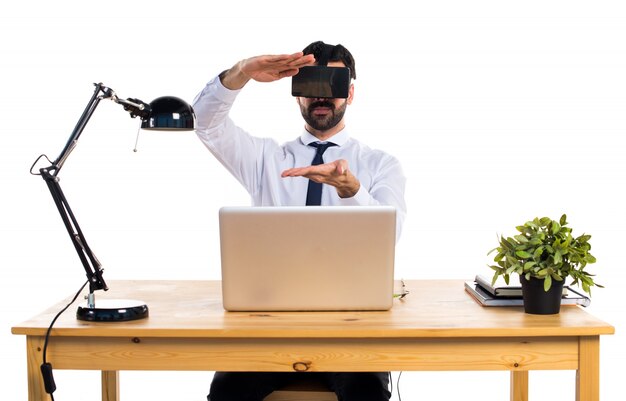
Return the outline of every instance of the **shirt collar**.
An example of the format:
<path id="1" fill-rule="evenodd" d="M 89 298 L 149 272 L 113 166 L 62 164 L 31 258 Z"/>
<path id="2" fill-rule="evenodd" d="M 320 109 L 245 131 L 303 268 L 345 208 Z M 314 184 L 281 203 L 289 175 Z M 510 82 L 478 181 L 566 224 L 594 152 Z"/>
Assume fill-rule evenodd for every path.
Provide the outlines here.
<path id="1" fill-rule="evenodd" d="M 331 142 L 336 144 L 338 146 L 342 146 L 349 140 L 349 135 L 348 131 L 344 128 L 339 132 L 331 137 L 327 142 Z M 300 137 L 301 142 L 305 145 L 316 142 L 321 142 L 315 136 L 310 133 L 305 129 L 304 130 Z"/>

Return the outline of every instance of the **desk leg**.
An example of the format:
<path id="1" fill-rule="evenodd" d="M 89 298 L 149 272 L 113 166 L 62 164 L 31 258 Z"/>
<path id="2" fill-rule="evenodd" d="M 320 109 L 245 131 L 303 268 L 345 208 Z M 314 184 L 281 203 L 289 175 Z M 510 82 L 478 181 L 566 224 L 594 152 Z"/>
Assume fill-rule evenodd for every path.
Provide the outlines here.
<path id="1" fill-rule="evenodd" d="M 579 337 L 579 366 L 576 375 L 576 401 L 599 401 L 599 336 L 591 337 Z"/>
<path id="2" fill-rule="evenodd" d="M 27 344 L 27 364 L 28 386 L 28 401 L 46 401 L 50 400 L 49 395 L 46 393 L 42 377 L 40 368 L 42 361 L 43 338 L 27 336 L 26 340 Z"/>
<path id="3" fill-rule="evenodd" d="M 529 373 L 528 371 L 511 371 L 510 380 L 510 401 L 528 401 L 528 395 Z"/>
<path id="4" fill-rule="evenodd" d="M 101 371 L 102 393 L 102 401 L 119 401 L 119 371 Z"/>

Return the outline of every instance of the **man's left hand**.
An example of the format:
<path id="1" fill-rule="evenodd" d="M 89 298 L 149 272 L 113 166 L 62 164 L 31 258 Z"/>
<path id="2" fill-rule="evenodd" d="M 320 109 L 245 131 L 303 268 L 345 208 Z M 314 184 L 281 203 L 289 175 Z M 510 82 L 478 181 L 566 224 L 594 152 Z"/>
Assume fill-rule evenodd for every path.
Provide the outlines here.
<path id="1" fill-rule="evenodd" d="M 340 198 L 345 198 L 354 197 L 360 188 L 360 183 L 356 177 L 348 170 L 348 161 L 340 159 L 333 162 L 312 166 L 292 168 L 282 172 L 281 177 L 304 177 L 319 183 L 327 184 L 335 187 Z"/>

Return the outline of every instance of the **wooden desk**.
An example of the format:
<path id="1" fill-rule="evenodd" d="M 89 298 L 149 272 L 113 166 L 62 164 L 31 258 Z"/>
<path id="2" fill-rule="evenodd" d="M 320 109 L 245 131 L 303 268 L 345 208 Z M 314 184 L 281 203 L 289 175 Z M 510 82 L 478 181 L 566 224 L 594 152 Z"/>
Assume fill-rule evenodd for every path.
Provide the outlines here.
<path id="1" fill-rule="evenodd" d="M 563 307 L 559 315 L 541 316 L 524 314 L 521 308 L 485 308 L 478 305 L 463 289 L 463 280 L 407 281 L 407 288 L 411 293 L 402 301 L 396 300 L 390 312 L 333 312 L 233 313 L 222 310 L 220 281 L 131 281 L 109 282 L 110 291 L 98 293 L 99 298 L 133 298 L 145 301 L 150 306 L 150 318 L 124 323 L 88 323 L 74 319 L 75 307 L 70 308 L 55 324 L 48 350 L 48 359 L 55 369 L 85 369 L 102 371 L 102 398 L 106 401 L 119 401 L 118 370 L 326 371 L 506 370 L 511 372 L 510 400 L 523 401 L 528 400 L 528 370 L 576 370 L 576 396 L 578 401 L 599 401 L 599 355 L 600 335 L 614 333 L 614 328 L 576 306 Z M 48 400 L 39 371 L 45 333 L 53 316 L 66 304 L 66 300 L 37 316 L 12 328 L 12 334 L 26 335 L 28 368 L 29 401 Z"/>

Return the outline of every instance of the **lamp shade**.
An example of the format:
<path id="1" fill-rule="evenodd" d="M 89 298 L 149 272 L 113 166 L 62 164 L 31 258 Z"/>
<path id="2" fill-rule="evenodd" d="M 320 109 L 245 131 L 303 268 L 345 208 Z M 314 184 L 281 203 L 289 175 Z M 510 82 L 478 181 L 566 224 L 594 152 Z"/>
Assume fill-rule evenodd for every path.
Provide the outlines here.
<path id="1" fill-rule="evenodd" d="M 153 100 L 150 104 L 150 111 L 148 116 L 142 120 L 141 128 L 151 130 L 193 130 L 195 127 L 195 115 L 192 107 L 186 102 L 178 97 L 170 96 L 164 96 Z"/>

